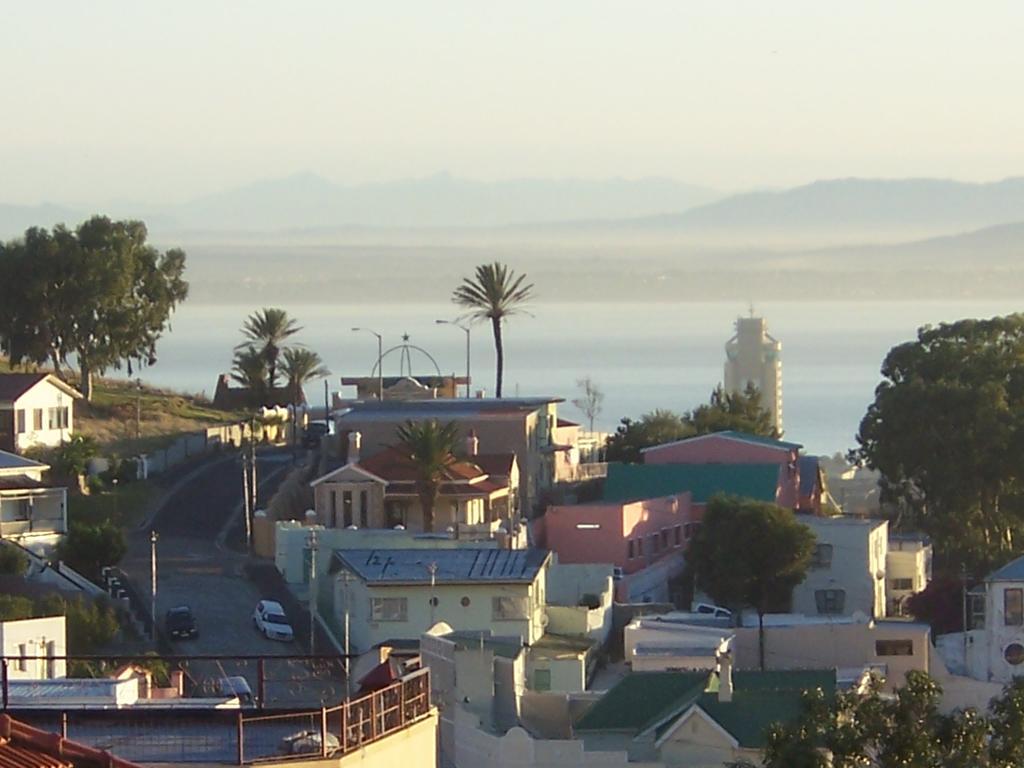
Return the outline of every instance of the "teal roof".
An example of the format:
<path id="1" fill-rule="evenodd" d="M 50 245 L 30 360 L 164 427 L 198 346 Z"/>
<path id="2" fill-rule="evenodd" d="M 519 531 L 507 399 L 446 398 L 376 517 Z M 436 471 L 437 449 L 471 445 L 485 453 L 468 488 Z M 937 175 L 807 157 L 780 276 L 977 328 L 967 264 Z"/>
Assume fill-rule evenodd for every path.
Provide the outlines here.
<path id="1" fill-rule="evenodd" d="M 734 691 L 732 702 L 720 702 L 718 696 L 718 674 L 711 672 L 667 672 L 633 673 L 616 685 L 577 722 L 575 731 L 617 731 L 637 735 L 655 728 L 656 737 L 665 736 L 692 705 L 697 705 L 713 720 L 732 735 L 742 747 L 763 748 L 768 727 L 775 722 L 791 722 L 803 714 L 803 692 L 821 688 L 828 696 L 835 693 L 836 679 L 834 670 L 785 670 L 781 671 L 737 671 L 733 673 Z"/>
<path id="2" fill-rule="evenodd" d="M 575 731 L 623 731 L 636 734 L 654 725 L 673 711 L 696 700 L 705 689 L 710 674 L 705 671 L 695 672 L 635 672 L 624 678 L 591 707 L 575 725 Z"/>
<path id="3" fill-rule="evenodd" d="M 604 485 L 603 500 L 611 502 L 622 502 L 661 497 L 687 491 L 691 492 L 694 503 L 705 503 L 716 494 L 721 493 L 774 503 L 778 486 L 779 464 L 707 464 L 697 465 L 675 464 L 610 464 Z"/>

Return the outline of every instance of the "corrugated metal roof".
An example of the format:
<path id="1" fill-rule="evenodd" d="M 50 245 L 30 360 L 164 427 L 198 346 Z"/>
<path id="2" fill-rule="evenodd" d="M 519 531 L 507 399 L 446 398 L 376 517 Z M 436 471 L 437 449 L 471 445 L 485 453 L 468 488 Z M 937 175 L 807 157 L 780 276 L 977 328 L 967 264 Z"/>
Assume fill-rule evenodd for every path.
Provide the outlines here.
<path id="1" fill-rule="evenodd" d="M 564 398 L 550 397 L 531 397 L 527 398 L 475 398 L 404 401 L 363 402 L 353 404 L 335 417 L 340 421 L 384 420 L 393 421 L 467 417 L 491 414 L 503 414 L 528 413 L 550 404 L 564 402 Z"/>
<path id="2" fill-rule="evenodd" d="M 647 465 L 633 464 L 609 464 L 602 497 L 605 501 L 624 502 L 662 497 L 687 491 L 691 492 L 693 503 L 705 503 L 716 494 L 721 493 L 770 502 L 775 501 L 778 488 L 779 464 L 706 464 L 696 465 L 674 464 Z"/>
<path id="3" fill-rule="evenodd" d="M 714 432 L 697 435 L 642 449 L 641 454 L 671 445 L 676 445 L 718 437 L 722 437 L 733 440 L 757 444 L 772 448 L 789 451 L 801 449 L 804 445 L 733 430 L 725 430 Z"/>
<path id="4" fill-rule="evenodd" d="M 48 465 L 11 453 L 0 450 L 0 470 L 24 470 L 28 469 L 37 470 L 44 470 L 48 468 Z"/>
<path id="5" fill-rule="evenodd" d="M 549 551 L 535 548 L 520 550 L 463 548 L 457 549 L 373 549 L 337 550 L 334 555 L 338 564 L 354 573 L 363 581 L 374 584 L 400 584 L 429 583 L 431 579 L 431 568 L 436 566 L 434 577 L 437 583 L 488 582 L 492 583 L 533 582 L 550 555 Z"/>

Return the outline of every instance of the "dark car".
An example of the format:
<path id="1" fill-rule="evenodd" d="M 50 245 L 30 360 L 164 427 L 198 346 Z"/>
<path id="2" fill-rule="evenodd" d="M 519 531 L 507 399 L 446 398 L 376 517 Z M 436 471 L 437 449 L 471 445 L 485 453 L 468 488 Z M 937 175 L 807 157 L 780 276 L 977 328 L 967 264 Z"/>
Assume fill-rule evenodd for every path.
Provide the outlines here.
<path id="1" fill-rule="evenodd" d="M 303 446 L 307 448 L 311 448 L 315 449 L 320 447 L 322 437 L 330 433 L 330 429 L 327 423 L 320 421 L 315 421 L 309 423 L 306 427 L 303 439 Z"/>
<path id="2" fill-rule="evenodd" d="M 165 630 L 171 638 L 186 639 L 193 639 L 198 637 L 199 633 L 195 618 L 189 606 L 179 606 L 168 611 L 165 618 Z"/>

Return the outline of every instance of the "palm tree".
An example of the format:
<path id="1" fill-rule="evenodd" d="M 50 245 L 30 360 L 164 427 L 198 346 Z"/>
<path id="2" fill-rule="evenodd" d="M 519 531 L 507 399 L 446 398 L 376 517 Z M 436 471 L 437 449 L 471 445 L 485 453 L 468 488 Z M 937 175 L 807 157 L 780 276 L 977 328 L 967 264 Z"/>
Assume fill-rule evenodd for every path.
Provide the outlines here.
<path id="1" fill-rule="evenodd" d="M 458 432 L 456 424 L 451 422 L 441 425 L 434 421 L 415 422 L 409 421 L 404 425 L 399 427 L 396 434 L 400 444 L 400 448 L 406 452 L 416 468 L 416 486 L 422 510 L 424 527 L 425 532 L 433 532 L 434 524 L 434 510 L 439 494 L 441 484 L 445 478 L 447 469 L 457 461 L 454 454 L 458 444 Z"/>
<path id="2" fill-rule="evenodd" d="M 299 405 L 302 387 L 308 382 L 314 379 L 329 376 L 330 372 L 324 365 L 319 355 L 314 351 L 298 347 L 290 347 L 283 350 L 283 362 L 281 366 L 281 371 L 287 379 L 287 386 L 293 405 Z"/>
<path id="3" fill-rule="evenodd" d="M 244 347 L 236 349 L 233 361 L 233 367 L 231 375 L 233 380 L 249 390 L 253 406 L 266 405 L 270 392 L 267 385 L 268 379 L 268 369 L 265 355 L 253 346 L 249 345 Z"/>
<path id="4" fill-rule="evenodd" d="M 247 340 L 235 348 L 239 349 L 254 345 L 260 346 L 260 353 L 264 356 L 267 365 L 268 387 L 271 392 L 276 388 L 277 364 L 284 341 L 301 330 L 294 319 L 289 318 L 286 311 L 278 308 L 264 308 L 249 316 L 244 322 L 241 330 Z"/>
<path id="5" fill-rule="evenodd" d="M 506 317 L 524 312 L 521 306 L 531 299 L 532 283 L 524 284 L 525 275 L 517 275 L 506 266 L 498 262 L 477 266 L 474 279 L 464 278 L 462 284 L 455 289 L 452 298 L 453 302 L 469 310 L 466 317 L 475 322 L 490 320 L 494 337 L 496 353 L 496 396 L 501 399 L 504 363 L 502 336 L 502 322 Z"/>

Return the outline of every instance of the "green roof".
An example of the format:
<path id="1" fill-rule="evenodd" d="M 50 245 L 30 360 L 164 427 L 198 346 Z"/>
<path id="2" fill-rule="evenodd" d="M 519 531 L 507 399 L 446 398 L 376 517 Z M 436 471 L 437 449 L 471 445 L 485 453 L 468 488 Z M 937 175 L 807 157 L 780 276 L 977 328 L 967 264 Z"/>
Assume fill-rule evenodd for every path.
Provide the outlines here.
<path id="1" fill-rule="evenodd" d="M 706 671 L 693 672 L 635 672 L 624 678 L 591 707 L 575 725 L 575 731 L 624 731 L 638 733 L 656 723 L 674 709 L 694 701 L 705 689 L 710 674 Z"/>
<path id="2" fill-rule="evenodd" d="M 693 503 L 706 503 L 714 494 L 722 493 L 774 503 L 778 486 L 779 464 L 717 464 L 695 465 L 673 464 L 610 464 L 604 485 L 603 500 L 611 502 L 623 502 L 662 497 L 687 491 L 691 492 Z"/>
<path id="3" fill-rule="evenodd" d="M 791 722 L 803 713 L 803 693 L 818 687 L 831 696 L 836 689 L 835 670 L 782 670 L 777 671 L 737 671 L 733 672 L 734 694 L 731 702 L 720 702 L 718 698 L 719 678 L 715 672 L 666 672 L 632 673 L 609 691 L 575 724 L 575 731 L 619 731 L 638 735 L 653 728 L 658 738 L 671 730 L 682 714 L 695 704 L 737 740 L 742 747 L 763 747 L 768 726 L 776 722 Z"/>

